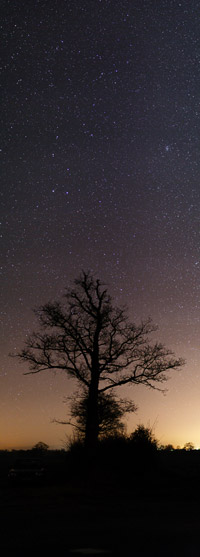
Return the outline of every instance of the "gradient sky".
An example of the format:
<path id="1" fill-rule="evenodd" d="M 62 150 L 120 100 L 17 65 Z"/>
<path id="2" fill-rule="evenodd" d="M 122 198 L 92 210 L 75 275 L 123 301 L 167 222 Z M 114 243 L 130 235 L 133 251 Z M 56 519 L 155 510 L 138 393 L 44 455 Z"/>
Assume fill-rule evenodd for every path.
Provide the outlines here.
<path id="1" fill-rule="evenodd" d="M 166 385 L 168 391 L 166 395 L 140 387 L 119 391 L 134 400 L 140 409 L 128 420 L 128 432 L 132 431 L 138 423 L 154 426 L 155 435 L 160 442 L 183 446 L 188 440 L 200 447 L 200 355 L 199 350 L 200 258 L 200 0 L 172 0 L 85 0 L 5 0 L 1 2 L 2 20 L 2 86 L 3 92 L 1 138 L 2 275 L 1 304 L 2 325 L 1 346 L 1 425 L 0 448 L 29 447 L 41 440 L 53 447 L 63 447 L 69 427 L 52 423 L 53 418 L 64 419 L 67 415 L 67 406 L 62 401 L 76 386 L 62 373 L 47 373 L 34 376 L 23 376 L 28 369 L 9 357 L 9 352 L 20 351 L 26 337 L 36 326 L 32 309 L 43 303 L 62 296 L 65 287 L 83 270 L 90 270 L 106 284 L 115 304 L 128 304 L 130 319 L 137 322 L 150 315 L 159 328 L 155 337 L 188 361 L 182 371 L 175 372 Z"/>

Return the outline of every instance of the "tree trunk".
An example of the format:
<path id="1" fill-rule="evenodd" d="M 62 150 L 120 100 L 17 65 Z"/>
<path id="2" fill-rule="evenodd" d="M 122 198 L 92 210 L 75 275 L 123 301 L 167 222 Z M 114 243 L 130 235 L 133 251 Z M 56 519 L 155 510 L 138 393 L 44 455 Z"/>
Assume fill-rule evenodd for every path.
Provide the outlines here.
<path id="1" fill-rule="evenodd" d="M 89 388 L 88 398 L 87 413 L 86 427 L 85 436 L 85 447 L 90 450 L 96 449 L 98 442 L 99 428 L 98 405 L 98 397 L 99 375 L 99 335 L 101 327 L 99 322 L 97 322 L 96 333 L 95 331 L 94 339 L 92 359 L 91 382 Z"/>
<path id="2" fill-rule="evenodd" d="M 85 431 L 85 447 L 88 449 L 96 449 L 98 442 L 99 427 L 98 410 L 98 381 L 95 377 L 91 382 L 89 392 L 87 408 L 86 430 Z"/>

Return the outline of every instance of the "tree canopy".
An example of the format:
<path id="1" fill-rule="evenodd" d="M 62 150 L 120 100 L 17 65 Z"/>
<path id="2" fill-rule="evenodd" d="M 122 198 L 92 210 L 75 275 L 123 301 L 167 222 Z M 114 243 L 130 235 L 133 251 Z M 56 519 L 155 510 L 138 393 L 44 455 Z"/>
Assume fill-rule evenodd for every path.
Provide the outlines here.
<path id="1" fill-rule="evenodd" d="M 74 378 L 83 391 L 87 393 L 86 402 L 85 442 L 88 447 L 95 447 L 100 431 L 98 405 L 101 397 L 109 391 L 127 385 L 142 385 L 154 389 L 167 380 L 169 372 L 180 368 L 184 363 L 181 358 L 176 359 L 173 353 L 160 343 L 150 342 L 149 337 L 156 329 L 150 318 L 138 324 L 130 322 L 127 315 L 126 309 L 114 306 L 105 286 L 100 280 L 93 277 L 90 272 L 83 272 L 74 282 L 74 287 L 66 291 L 62 301 L 49 302 L 40 307 L 36 312 L 40 326 L 39 332 L 35 332 L 27 339 L 25 347 L 18 355 L 21 361 L 29 364 L 30 373 L 34 374 L 51 370 L 64 370 L 68 376 Z"/>

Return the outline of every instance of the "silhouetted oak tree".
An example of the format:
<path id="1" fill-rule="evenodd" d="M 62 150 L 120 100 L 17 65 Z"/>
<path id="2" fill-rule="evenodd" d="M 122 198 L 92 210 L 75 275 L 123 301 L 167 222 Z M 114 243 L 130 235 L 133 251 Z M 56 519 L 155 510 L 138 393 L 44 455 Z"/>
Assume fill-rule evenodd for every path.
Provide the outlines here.
<path id="1" fill-rule="evenodd" d="M 148 335 L 155 331 L 155 327 L 149 319 L 139 325 L 129 322 L 125 309 L 114 307 L 106 289 L 99 279 L 95 279 L 90 273 L 82 272 L 79 278 L 75 280 L 75 287 L 65 293 L 63 302 L 46 303 L 36 311 L 41 327 L 40 332 L 34 333 L 28 338 L 25 348 L 18 355 L 22 361 L 28 362 L 30 369 L 29 373 L 33 374 L 48 370 L 63 370 L 71 377 L 75 378 L 81 388 L 87 391 L 87 412 L 85 432 L 85 443 L 88 448 L 94 447 L 97 443 L 99 432 L 98 407 L 99 396 L 111 389 L 127 385 L 144 385 L 148 387 L 155 388 L 167 379 L 167 372 L 180 368 L 184 363 L 182 359 L 175 359 L 173 354 L 161 344 L 155 343 L 149 344 Z"/>

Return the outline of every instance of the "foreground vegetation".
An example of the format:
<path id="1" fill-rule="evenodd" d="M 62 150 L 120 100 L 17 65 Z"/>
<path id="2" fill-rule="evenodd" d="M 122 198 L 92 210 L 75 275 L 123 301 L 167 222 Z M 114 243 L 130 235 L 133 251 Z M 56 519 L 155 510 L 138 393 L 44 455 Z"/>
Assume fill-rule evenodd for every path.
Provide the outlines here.
<path id="1" fill-rule="evenodd" d="M 72 443 L 67 450 L 53 451 L 46 449 L 35 449 L 28 451 L 0 451 L 0 481 L 1 493 L 0 506 L 2 510 L 2 531 L 1 546 L 5 554 L 29 555 L 53 551 L 57 554 L 63 554 L 67 557 L 79 548 L 83 548 L 86 555 L 89 547 L 89 554 L 93 555 L 91 548 L 106 550 L 111 556 L 158 557 L 199 556 L 199 543 L 200 451 L 182 449 L 176 450 L 158 448 L 157 443 L 138 443 L 138 432 L 131 440 L 124 437 L 104 440 L 95 452 L 88 452 L 80 442 Z M 38 458 L 42 463 L 46 471 L 43 481 L 37 484 L 33 483 L 10 485 L 7 479 L 8 471 L 16 459 L 21 458 Z"/>
<path id="2" fill-rule="evenodd" d="M 0 481 L 2 486 L 7 478 L 9 469 L 13 466 L 18 459 L 36 459 L 40 461 L 45 470 L 45 482 L 64 483 L 76 483 L 93 482 L 95 478 L 102 481 L 109 478 L 110 484 L 116 477 L 119 484 L 131 483 L 132 477 L 136 476 L 145 483 L 150 477 L 154 482 L 163 479 L 180 480 L 184 477 L 198 478 L 200 470 L 200 451 L 194 449 L 192 443 L 188 443 L 182 448 L 174 449 L 172 445 L 160 446 L 151 429 L 140 424 L 130 436 L 122 435 L 102 439 L 94 450 L 87 450 L 82 439 L 76 438 L 68 439 L 67 449 L 55 450 L 50 450 L 47 445 L 41 442 L 29 450 L 0 451 Z"/>

